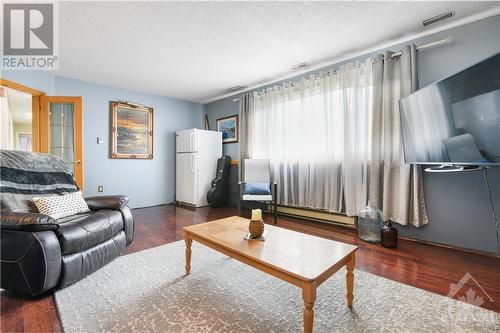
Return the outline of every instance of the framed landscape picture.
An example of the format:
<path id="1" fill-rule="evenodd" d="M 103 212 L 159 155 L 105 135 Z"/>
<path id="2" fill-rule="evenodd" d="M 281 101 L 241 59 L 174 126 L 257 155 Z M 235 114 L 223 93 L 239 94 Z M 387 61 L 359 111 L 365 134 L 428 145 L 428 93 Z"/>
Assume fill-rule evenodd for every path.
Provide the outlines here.
<path id="1" fill-rule="evenodd" d="M 138 104 L 119 102 L 111 102 L 111 158 L 120 159 L 153 159 L 153 108 L 143 106 Z"/>
<path id="2" fill-rule="evenodd" d="M 217 131 L 222 132 L 223 138 L 223 143 L 233 143 L 238 142 L 238 115 L 234 115 L 228 117 L 220 118 L 216 120 L 217 126 Z"/>

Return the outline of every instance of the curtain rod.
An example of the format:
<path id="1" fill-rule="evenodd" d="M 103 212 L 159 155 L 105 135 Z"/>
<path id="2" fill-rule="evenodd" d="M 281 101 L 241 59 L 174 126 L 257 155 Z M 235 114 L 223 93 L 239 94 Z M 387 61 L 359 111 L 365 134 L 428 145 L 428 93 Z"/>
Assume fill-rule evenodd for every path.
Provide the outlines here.
<path id="1" fill-rule="evenodd" d="M 449 44 L 454 40 L 450 37 L 447 37 L 447 38 L 422 45 L 418 47 L 417 46 L 417 50 L 423 50 L 439 46 Z M 402 55 L 402 52 L 398 52 L 393 54 L 392 53 L 391 58 L 393 58 L 398 57 Z"/>
<path id="2" fill-rule="evenodd" d="M 454 41 L 451 37 L 447 37 L 447 38 L 421 45 L 422 46 L 417 47 L 417 50 L 423 50 L 436 47 L 438 46 L 450 44 Z M 402 51 L 391 54 L 391 58 L 393 58 L 398 57 L 402 55 Z M 237 102 L 240 101 L 240 98 L 233 98 L 233 102 Z"/>

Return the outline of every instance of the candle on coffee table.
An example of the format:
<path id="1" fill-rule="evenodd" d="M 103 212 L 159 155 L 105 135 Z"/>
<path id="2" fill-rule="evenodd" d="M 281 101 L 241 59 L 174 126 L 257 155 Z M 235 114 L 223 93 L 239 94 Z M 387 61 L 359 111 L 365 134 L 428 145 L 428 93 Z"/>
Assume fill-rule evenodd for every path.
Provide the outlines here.
<path id="1" fill-rule="evenodd" d="M 251 220 L 254 221 L 258 221 L 262 220 L 262 213 L 261 209 L 253 209 L 252 211 L 252 215 Z"/>

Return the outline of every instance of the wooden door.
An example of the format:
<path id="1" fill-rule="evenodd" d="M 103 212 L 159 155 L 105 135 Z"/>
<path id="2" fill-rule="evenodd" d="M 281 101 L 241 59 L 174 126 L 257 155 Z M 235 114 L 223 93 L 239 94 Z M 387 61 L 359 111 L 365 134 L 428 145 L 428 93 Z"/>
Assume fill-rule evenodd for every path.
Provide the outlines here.
<path id="1" fill-rule="evenodd" d="M 41 134 L 40 139 L 40 144 L 41 152 L 47 153 L 61 157 L 67 160 L 74 168 L 75 179 L 78 186 L 83 192 L 84 184 L 83 138 L 83 114 L 82 97 L 52 96 L 41 96 L 40 129 Z"/>

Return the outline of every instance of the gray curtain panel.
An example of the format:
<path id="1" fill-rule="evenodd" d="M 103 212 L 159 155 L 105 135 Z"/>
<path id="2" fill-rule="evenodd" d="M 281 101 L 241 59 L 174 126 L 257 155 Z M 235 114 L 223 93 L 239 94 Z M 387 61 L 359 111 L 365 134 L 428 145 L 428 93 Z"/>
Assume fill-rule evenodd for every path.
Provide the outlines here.
<path id="1" fill-rule="evenodd" d="M 372 204 L 382 210 L 384 218 L 404 225 L 409 224 L 419 227 L 429 223 L 424 201 L 422 171 L 420 166 L 404 164 L 403 148 L 398 101 L 402 97 L 406 96 L 416 90 L 418 86 L 417 77 L 417 51 L 415 45 L 407 45 L 402 51 L 402 56 L 391 58 L 391 51 L 377 57 L 374 62 L 373 110 L 372 143 L 372 162 L 370 172 L 369 199 Z"/>
<path id="2" fill-rule="evenodd" d="M 251 95 L 247 93 L 240 97 L 239 123 L 239 157 L 238 176 L 238 180 L 241 181 L 243 180 L 244 170 L 244 160 L 249 158 L 248 151 L 248 120 L 250 109 Z"/>

